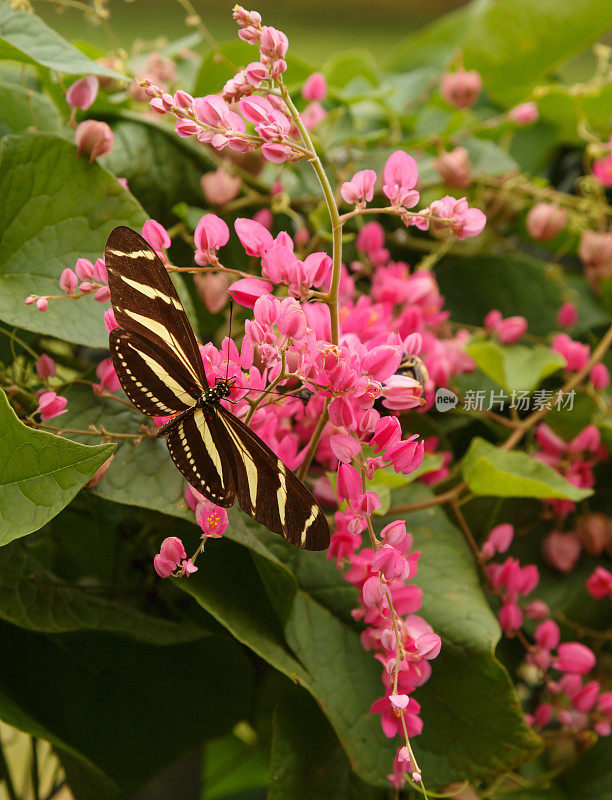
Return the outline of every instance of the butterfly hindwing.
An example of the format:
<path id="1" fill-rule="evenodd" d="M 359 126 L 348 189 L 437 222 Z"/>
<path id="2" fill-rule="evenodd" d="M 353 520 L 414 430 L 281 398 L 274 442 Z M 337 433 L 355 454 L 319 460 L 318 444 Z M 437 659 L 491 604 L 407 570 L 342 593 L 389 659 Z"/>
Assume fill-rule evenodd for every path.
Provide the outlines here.
<path id="1" fill-rule="evenodd" d="M 121 328 L 114 328 L 109 335 L 110 348 L 114 367 L 124 391 L 135 406 L 145 414 L 160 416 L 172 415 L 185 410 L 193 406 L 199 395 L 197 391 L 190 391 L 191 385 L 190 376 L 181 369 L 179 364 L 168 359 L 164 352 L 138 334 Z"/>
<path id="2" fill-rule="evenodd" d="M 215 408 L 207 409 L 197 407 L 170 425 L 167 437 L 167 445 L 171 457 L 178 468 L 192 486 L 216 505 L 227 507 L 234 505 L 236 497 L 233 466 L 223 443 L 216 424 L 218 420 Z"/>
<path id="3" fill-rule="evenodd" d="M 312 550 L 326 549 L 329 544 L 330 531 L 325 515 L 315 499 L 305 486 L 271 449 L 247 425 L 219 404 L 216 409 L 226 434 L 222 442 L 229 441 L 232 451 L 236 494 L 240 507 L 251 517 L 296 546 Z"/>
<path id="4" fill-rule="evenodd" d="M 110 233 L 105 250 L 105 259 L 112 304 L 117 322 L 124 330 L 134 332 L 149 340 L 161 350 L 170 361 L 177 362 L 201 394 L 207 385 L 200 353 L 194 333 L 171 280 L 163 264 L 155 252 L 141 236 L 127 227 L 119 226 Z"/>

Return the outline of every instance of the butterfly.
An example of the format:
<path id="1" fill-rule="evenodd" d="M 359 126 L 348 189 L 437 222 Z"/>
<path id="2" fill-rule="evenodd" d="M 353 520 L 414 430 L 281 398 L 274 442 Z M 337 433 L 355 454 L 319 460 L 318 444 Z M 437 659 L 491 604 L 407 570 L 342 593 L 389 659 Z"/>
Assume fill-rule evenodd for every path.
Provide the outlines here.
<path id="1" fill-rule="evenodd" d="M 209 386 L 195 335 L 169 275 L 158 255 L 141 236 L 129 228 L 121 226 L 111 232 L 104 250 L 112 305 L 118 327 L 111 330 L 109 337 L 112 361 L 123 390 L 137 409 L 150 416 L 173 416 L 158 431 L 157 436 L 166 438 L 169 453 L 177 468 L 194 488 L 216 505 L 230 507 L 237 501 L 246 514 L 298 547 L 313 550 L 326 549 L 331 534 L 324 513 L 308 489 L 263 441 L 240 419 L 225 408 L 220 401 L 230 396 L 235 380 L 217 378 L 213 387 Z"/>

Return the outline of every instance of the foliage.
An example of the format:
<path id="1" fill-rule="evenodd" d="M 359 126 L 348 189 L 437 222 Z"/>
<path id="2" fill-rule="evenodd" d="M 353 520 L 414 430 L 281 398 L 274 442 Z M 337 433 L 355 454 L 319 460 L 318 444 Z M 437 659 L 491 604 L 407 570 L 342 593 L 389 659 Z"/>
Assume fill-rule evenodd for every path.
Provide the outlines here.
<path id="1" fill-rule="evenodd" d="M 420 555 L 410 586 L 420 603 L 402 616 L 442 638 L 440 656 L 416 663 L 432 674 L 405 691 L 419 703 L 424 732 L 405 737 L 414 751 L 406 792 L 445 791 L 450 796 L 528 800 L 604 797 L 611 780 L 606 703 L 610 600 L 604 577 L 612 550 L 607 452 L 612 445 L 608 387 L 612 317 L 606 294 L 612 271 L 609 128 L 612 111 L 612 52 L 596 41 L 612 24 L 609 2 L 476 0 L 395 44 L 382 65 L 359 49 L 333 55 L 315 78 L 327 91 L 302 89 L 315 67 L 287 53 L 283 87 L 309 124 L 306 136 L 274 152 L 256 126 L 250 153 L 175 135 L 174 123 L 189 122 L 166 92 L 216 93 L 258 54 L 246 41 L 212 44 L 192 16 L 191 52 L 180 42 L 143 56 L 73 45 L 16 3 L 0 6 L 0 664 L 0 720 L 52 745 L 61 781 L 66 780 L 77 800 L 132 797 L 137 790 L 174 793 L 177 765 L 194 753 L 203 777 L 194 797 L 377 800 L 389 795 L 389 774 L 404 781 L 396 739 L 385 736 L 371 706 L 385 693 L 362 580 L 350 576 L 393 522 L 404 522 Z M 169 231 L 167 262 L 175 284 L 200 341 L 221 344 L 230 320 L 225 300 L 230 281 L 259 274 L 259 261 L 232 237 L 227 246 L 202 248 L 201 217 L 214 213 L 222 225 L 253 216 L 276 234 L 286 230 L 297 255 L 328 251 L 339 279 L 330 312 L 332 345 L 365 298 L 368 310 L 351 331 L 351 346 L 387 312 L 385 334 L 406 341 L 418 329 L 425 367 L 423 408 L 399 407 L 403 435 L 420 435 L 427 453 L 405 471 L 389 458 L 365 478 L 365 467 L 382 449 L 364 445 L 356 462 L 378 506 L 364 515 L 364 550 L 343 551 L 339 536 L 355 502 L 337 472 L 340 423 L 328 424 L 320 451 L 308 445 L 332 405 L 313 383 L 315 413 L 292 409 L 273 443 L 283 458 L 312 463 L 309 480 L 336 526 L 329 555 L 295 549 L 234 508 L 222 540 L 211 537 L 203 554 L 201 511 L 150 422 L 124 396 L 108 359 L 109 299 L 102 256 L 107 235 L 119 224 L 141 231 L 150 219 Z M 422 209 L 385 199 L 372 178 L 373 203 L 345 201 L 360 169 L 382 172 L 398 149 L 417 159 Z M 559 627 L 563 644 L 578 639 L 599 657 L 591 675 L 572 693 L 553 665 L 558 644 L 542 645 L 542 618 Z M 196 574 L 163 581 L 153 573 L 152 557 L 171 536 L 199 555 Z M 487 214 L 482 234 L 464 236 L 452 214 L 434 211 L 446 193 Z M 483 83 L 469 103 L 454 103 L 444 81 L 476 69 Z M 89 103 L 67 105 L 65 76 L 97 76 Z M 255 296 L 234 311 L 231 334 L 246 352 Z M 328 303 L 334 285 L 297 291 L 288 278 L 276 294 Z M 1 759 L 0 778 L 13 798 L 16 766 Z M 596 679 L 593 705 L 575 698 Z M 250 415 L 263 438 L 267 414 Z M 267 378 L 285 381 L 285 359 Z M 282 417 L 274 399 L 264 410 Z M 574 78 L 586 63 L 593 74 Z"/>

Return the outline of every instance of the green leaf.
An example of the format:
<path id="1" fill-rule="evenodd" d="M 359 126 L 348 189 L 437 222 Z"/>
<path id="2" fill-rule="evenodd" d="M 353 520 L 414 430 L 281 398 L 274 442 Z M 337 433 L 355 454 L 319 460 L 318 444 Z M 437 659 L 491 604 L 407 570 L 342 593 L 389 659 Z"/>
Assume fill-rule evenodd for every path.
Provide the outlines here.
<path id="1" fill-rule="evenodd" d="M 108 337 L 103 324 L 104 306 L 87 297 L 77 301 L 63 300 L 51 301 L 45 314 L 38 312 L 35 306 L 23 305 L 28 294 L 61 295 L 58 283 L 62 270 L 67 267 L 73 268 L 78 257 L 84 257 L 94 261 L 102 255 L 106 239 L 113 227 L 121 223 L 139 229 L 146 218 L 140 206 L 108 171 L 77 156 L 75 145 L 56 136 L 45 134 L 24 134 L 5 137 L 0 147 L 0 318 L 12 325 L 94 347 L 108 347 Z"/>
<path id="2" fill-rule="evenodd" d="M 204 747 L 203 792 L 201 800 L 233 800 L 240 797 L 240 792 L 251 791 L 258 788 L 264 789 L 268 783 L 268 770 L 267 757 L 255 743 L 248 743 L 232 734 L 208 743 Z"/>
<path id="3" fill-rule="evenodd" d="M 364 78 L 369 86 L 377 86 L 381 72 L 371 53 L 366 50 L 354 49 L 343 51 L 334 55 L 324 66 L 323 71 L 330 86 L 341 90 L 357 77 Z"/>
<path id="4" fill-rule="evenodd" d="M 202 146 L 179 138 L 172 129 L 155 122 L 144 121 L 134 114 L 134 118 L 122 118 L 110 120 L 115 139 L 111 152 L 101 162 L 118 177 L 126 178 L 131 193 L 140 201 L 150 217 L 168 226 L 176 221 L 171 208 L 179 202 L 196 205 L 204 201 L 199 181 L 204 172 L 214 169 L 215 165 Z"/>
<path id="5" fill-rule="evenodd" d="M 0 717 L 13 726 L 47 740 L 76 759 L 82 776 L 106 776 L 107 784 L 126 796 L 188 749 L 204 739 L 215 738 L 231 729 L 244 715 L 251 702 L 252 673 L 250 664 L 238 645 L 226 636 L 208 636 L 197 642 L 165 647 L 133 642 L 128 639 L 99 633 L 62 634 L 53 636 L 37 634 L 1 622 L 0 627 Z"/>
<path id="6" fill-rule="evenodd" d="M 488 495 L 500 497 L 532 497 L 546 499 L 551 498 L 568 499 L 576 502 L 592 495 L 592 490 L 580 489 L 567 481 L 551 467 L 531 457 L 526 452 L 507 452 L 479 438 L 475 438 L 462 462 L 462 472 L 470 490 L 477 495 Z"/>
<path id="7" fill-rule="evenodd" d="M 568 775 L 562 777 L 561 782 L 569 798 L 580 797 L 580 800 L 601 800 L 612 795 L 612 771 L 610 767 L 612 760 L 612 741 L 609 736 L 601 739 L 583 755 L 570 770 Z"/>
<path id="8" fill-rule="evenodd" d="M 77 583 L 72 584 L 60 579 L 40 564 L 22 544 L 16 542 L 0 549 L 0 617 L 6 621 L 23 628 L 50 633 L 64 633 L 89 629 L 119 633 L 155 645 L 176 644 L 200 639 L 205 631 L 188 622 L 178 623 L 148 614 L 131 607 L 116 597 L 105 596 L 100 586 Z"/>
<path id="9" fill-rule="evenodd" d="M 436 276 L 446 302 L 445 307 L 455 322 L 481 326 L 486 315 L 494 307 L 505 316 L 520 315 L 527 317 L 530 333 L 540 336 L 558 329 L 556 314 L 565 298 L 563 279 L 552 281 L 547 273 L 546 263 L 524 256 L 505 256 L 489 255 L 466 258 L 446 257 L 436 268 Z"/>
<path id="10" fill-rule="evenodd" d="M 61 133 L 63 126 L 63 120 L 55 104 L 45 95 L 30 89 L 24 88 L 15 84 L 0 82 L 0 137 L 8 134 L 31 130 L 55 133 Z"/>
<path id="11" fill-rule="evenodd" d="M 37 64 L 62 73 L 105 76 L 125 81 L 126 77 L 88 58 L 79 50 L 64 39 L 55 31 L 49 27 L 36 15 L 12 7 L 7 2 L 0 5 L 0 59 L 17 61 L 28 64 Z"/>
<path id="12" fill-rule="evenodd" d="M 364 784 L 352 771 L 347 757 L 327 720 L 305 692 L 295 691 L 281 697 L 276 706 L 273 717 L 273 732 L 270 768 L 269 788 L 267 800 L 288 800 L 292 798 L 303 800 L 383 800 L 388 793 Z"/>
<path id="13" fill-rule="evenodd" d="M 546 346 L 538 344 L 532 347 L 520 345 L 504 346 L 492 340 L 478 341 L 473 340 L 466 346 L 466 352 L 484 373 L 509 392 L 516 391 L 532 391 L 547 377 L 565 366 L 565 359 Z"/>
<path id="14" fill-rule="evenodd" d="M 4 393 L 0 391 L 0 462 L 2 466 L 0 474 L 0 518 L 2 522 L 2 532 L 0 536 L 0 546 L 39 529 L 64 508 L 110 456 L 115 448 L 112 444 L 93 446 L 81 445 L 43 431 L 32 430 L 19 421 L 10 406 Z"/>
<path id="15" fill-rule="evenodd" d="M 530 0 L 498 0 L 483 11 L 468 29 L 461 43 L 466 67 L 480 71 L 487 93 L 498 101 L 511 105 L 524 99 L 530 89 L 563 62 L 595 41 L 612 27 L 612 7 L 607 0 L 585 0 L 577 4 L 574 0 L 545 0 L 535 3 Z"/>
<path id="16" fill-rule="evenodd" d="M 254 52 L 252 46 L 242 41 L 234 41 L 220 44 L 217 48 L 209 50 L 204 56 L 201 62 L 194 86 L 193 95 L 200 96 L 219 92 L 222 86 L 242 68 L 252 61 L 254 57 Z"/>

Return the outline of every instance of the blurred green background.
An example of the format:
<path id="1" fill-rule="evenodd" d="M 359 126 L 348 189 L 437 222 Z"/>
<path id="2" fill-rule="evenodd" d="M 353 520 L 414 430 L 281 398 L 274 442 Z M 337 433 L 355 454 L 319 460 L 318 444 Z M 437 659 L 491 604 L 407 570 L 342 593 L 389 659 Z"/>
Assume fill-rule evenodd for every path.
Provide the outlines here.
<path id="1" fill-rule="evenodd" d="M 246 8 L 259 10 L 266 23 L 283 30 L 288 35 L 292 53 L 316 64 L 325 62 L 331 53 L 347 47 L 368 48 L 376 57 L 382 57 L 403 37 L 444 13 L 467 4 L 456 0 L 310 0 L 280 0 L 256 0 L 244 4 Z M 187 33 L 185 22 L 186 12 L 177 0 L 110 0 L 105 5 L 110 12 L 110 24 L 121 45 L 127 48 L 134 39 L 153 39 L 163 36 L 171 40 Z M 34 8 L 51 26 L 70 39 L 84 39 L 104 48 L 113 47 L 115 42 L 104 26 L 84 23 L 82 11 L 68 8 L 58 13 L 52 3 L 33 0 Z M 236 35 L 236 27 L 232 18 L 233 0 L 193 0 L 193 5 L 214 37 L 221 41 L 232 40 Z"/>

